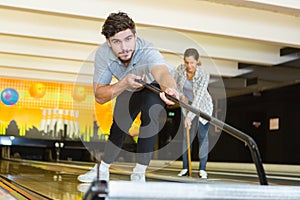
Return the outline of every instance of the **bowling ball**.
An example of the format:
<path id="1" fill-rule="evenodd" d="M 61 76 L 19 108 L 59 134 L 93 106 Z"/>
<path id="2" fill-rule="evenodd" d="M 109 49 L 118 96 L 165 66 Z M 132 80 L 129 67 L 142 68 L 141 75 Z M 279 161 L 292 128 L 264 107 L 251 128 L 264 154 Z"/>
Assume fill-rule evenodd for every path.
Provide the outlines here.
<path id="1" fill-rule="evenodd" d="M 33 83 L 30 88 L 29 91 L 31 97 L 36 98 L 40 98 L 44 97 L 44 96 L 46 93 L 46 88 L 45 84 L 41 83 Z"/>
<path id="2" fill-rule="evenodd" d="M 19 99 L 19 95 L 17 91 L 15 89 L 11 88 L 8 88 L 4 89 L 1 93 L 1 101 L 6 105 L 13 105 L 17 103 Z"/>
<path id="3" fill-rule="evenodd" d="M 79 101 L 77 102 L 81 102 L 85 100 L 87 93 L 86 95 L 86 91 L 84 87 L 80 86 L 74 88 L 72 96 L 74 100 Z"/>

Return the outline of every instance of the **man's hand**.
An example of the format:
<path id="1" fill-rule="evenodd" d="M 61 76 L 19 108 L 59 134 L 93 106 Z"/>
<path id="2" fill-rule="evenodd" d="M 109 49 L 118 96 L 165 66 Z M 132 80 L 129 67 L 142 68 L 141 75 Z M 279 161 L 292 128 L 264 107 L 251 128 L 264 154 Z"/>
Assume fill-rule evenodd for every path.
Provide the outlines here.
<path id="1" fill-rule="evenodd" d="M 138 88 L 143 87 L 143 85 L 135 81 L 137 79 L 143 79 L 144 76 L 142 77 L 132 74 L 129 74 L 124 77 L 124 78 L 117 82 L 109 85 L 101 84 L 94 83 L 95 99 L 97 103 L 102 104 L 106 103 L 120 94 L 125 90 L 129 88 L 137 89 Z"/>
<path id="2" fill-rule="evenodd" d="M 174 89 L 170 88 L 166 88 L 165 91 L 160 93 L 160 98 L 168 105 L 174 105 L 175 103 L 167 98 L 165 94 L 166 93 L 169 95 L 174 97 L 178 99 L 179 97 L 179 96 L 178 92 Z"/>
<path id="3" fill-rule="evenodd" d="M 126 75 L 124 79 L 126 80 L 127 87 L 132 88 L 136 88 L 134 89 L 138 88 L 143 87 L 143 85 L 135 81 L 137 79 L 143 79 L 143 77 L 135 75 L 136 74 L 129 74 L 127 75 Z"/>

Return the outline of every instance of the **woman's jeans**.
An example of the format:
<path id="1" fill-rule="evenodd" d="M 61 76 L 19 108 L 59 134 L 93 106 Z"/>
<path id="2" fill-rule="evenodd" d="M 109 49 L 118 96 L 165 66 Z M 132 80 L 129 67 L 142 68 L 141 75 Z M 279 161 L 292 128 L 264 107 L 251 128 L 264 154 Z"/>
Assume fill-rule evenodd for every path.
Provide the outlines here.
<path id="1" fill-rule="evenodd" d="M 208 136 L 208 132 L 210 123 L 208 122 L 204 125 L 200 122 L 198 117 L 195 117 L 192 121 L 191 127 L 189 133 L 190 131 L 190 140 L 191 138 L 190 145 L 190 152 L 192 152 L 192 142 L 195 137 L 197 132 L 198 132 L 199 150 L 199 159 L 200 161 L 199 166 L 199 170 L 206 170 L 206 166 L 208 158 L 209 145 Z M 183 162 L 183 169 L 188 169 L 188 162 L 187 145 L 186 128 L 185 130 L 184 125 L 182 125 L 182 126 L 184 130 L 182 131 L 184 135 L 183 136 L 183 152 L 184 152 L 182 156 Z M 184 123 L 185 116 L 182 115 L 182 118 L 183 122 L 181 123 Z"/>

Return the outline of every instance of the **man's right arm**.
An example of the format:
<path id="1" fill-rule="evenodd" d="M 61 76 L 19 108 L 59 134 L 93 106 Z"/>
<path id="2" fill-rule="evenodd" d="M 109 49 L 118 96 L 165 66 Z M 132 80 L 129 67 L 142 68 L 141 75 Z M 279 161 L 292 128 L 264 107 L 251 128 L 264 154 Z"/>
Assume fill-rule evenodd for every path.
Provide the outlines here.
<path id="1" fill-rule="evenodd" d="M 111 100 L 116 97 L 129 87 L 134 88 L 138 88 L 143 86 L 141 84 L 136 82 L 135 79 L 141 79 L 141 77 L 133 74 L 128 74 L 122 79 L 116 83 L 110 85 L 100 84 L 94 82 L 93 87 L 94 85 L 95 97 L 96 103 L 103 104 Z"/>

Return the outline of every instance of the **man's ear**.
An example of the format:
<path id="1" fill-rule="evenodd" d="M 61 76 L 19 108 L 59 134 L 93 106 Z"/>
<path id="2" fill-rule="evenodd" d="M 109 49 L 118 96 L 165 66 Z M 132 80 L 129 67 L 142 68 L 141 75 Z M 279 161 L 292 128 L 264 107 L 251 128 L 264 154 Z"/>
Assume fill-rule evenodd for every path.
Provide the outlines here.
<path id="1" fill-rule="evenodd" d="M 109 39 L 106 39 L 108 46 L 111 47 L 111 43 L 110 43 Z"/>

